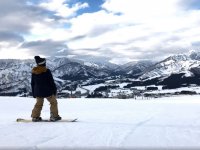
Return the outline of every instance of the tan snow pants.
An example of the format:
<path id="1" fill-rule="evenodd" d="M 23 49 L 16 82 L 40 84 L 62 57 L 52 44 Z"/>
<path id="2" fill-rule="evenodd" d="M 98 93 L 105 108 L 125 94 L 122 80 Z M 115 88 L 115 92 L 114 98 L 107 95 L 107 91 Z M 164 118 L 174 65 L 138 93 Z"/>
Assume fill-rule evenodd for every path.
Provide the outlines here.
<path id="1" fill-rule="evenodd" d="M 32 115 L 31 116 L 32 118 L 36 117 L 40 117 L 41 111 L 43 106 L 44 100 L 44 98 L 40 97 L 36 97 L 36 103 L 32 111 Z M 46 98 L 50 103 L 50 113 L 54 116 L 52 117 L 57 117 L 58 115 L 58 109 L 56 97 L 57 96 L 53 95 L 49 97 L 46 97 Z"/>

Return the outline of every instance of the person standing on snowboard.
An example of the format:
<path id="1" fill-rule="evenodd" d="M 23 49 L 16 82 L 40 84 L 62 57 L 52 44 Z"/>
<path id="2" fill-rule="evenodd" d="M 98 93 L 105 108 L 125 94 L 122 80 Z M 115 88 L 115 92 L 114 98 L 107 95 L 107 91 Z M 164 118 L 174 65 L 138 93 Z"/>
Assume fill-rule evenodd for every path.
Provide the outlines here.
<path id="1" fill-rule="evenodd" d="M 32 111 L 31 118 L 32 116 L 32 121 L 37 122 L 42 120 L 42 118 L 40 116 L 44 101 L 44 97 L 45 98 L 50 102 L 50 113 L 51 111 L 50 121 L 57 121 L 63 119 L 59 116 L 58 111 L 58 109 L 56 97 L 57 89 L 52 75 L 50 70 L 46 68 L 46 59 L 38 56 L 35 56 L 35 61 L 37 65 L 37 66 L 32 69 L 32 73 L 31 84 L 33 97 L 36 98 L 36 103 Z"/>

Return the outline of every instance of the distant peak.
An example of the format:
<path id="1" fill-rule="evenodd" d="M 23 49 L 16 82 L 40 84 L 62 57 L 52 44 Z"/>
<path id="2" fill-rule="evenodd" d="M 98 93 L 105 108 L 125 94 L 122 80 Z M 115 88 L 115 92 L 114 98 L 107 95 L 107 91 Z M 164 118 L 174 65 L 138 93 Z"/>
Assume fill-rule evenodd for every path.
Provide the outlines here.
<path id="1" fill-rule="evenodd" d="M 189 50 L 188 54 L 189 52 L 189 56 L 190 55 L 197 52 L 195 51 L 197 50 Z"/>

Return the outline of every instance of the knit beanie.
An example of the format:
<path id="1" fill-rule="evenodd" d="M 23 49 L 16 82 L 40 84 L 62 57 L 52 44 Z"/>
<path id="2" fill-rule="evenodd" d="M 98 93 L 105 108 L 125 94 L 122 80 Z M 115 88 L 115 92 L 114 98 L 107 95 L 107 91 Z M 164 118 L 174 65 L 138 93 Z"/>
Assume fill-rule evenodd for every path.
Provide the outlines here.
<path id="1" fill-rule="evenodd" d="M 39 57 L 41 56 L 36 56 L 34 57 L 37 64 L 38 65 L 45 65 L 46 63 L 46 59 L 44 58 Z"/>

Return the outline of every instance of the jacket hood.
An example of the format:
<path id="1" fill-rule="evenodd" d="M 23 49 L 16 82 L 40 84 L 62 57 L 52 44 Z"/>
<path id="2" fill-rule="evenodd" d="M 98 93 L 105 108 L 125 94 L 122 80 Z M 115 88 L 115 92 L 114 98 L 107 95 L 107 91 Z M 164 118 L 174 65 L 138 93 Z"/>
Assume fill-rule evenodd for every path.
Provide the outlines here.
<path id="1" fill-rule="evenodd" d="M 43 73 L 47 71 L 47 68 L 44 66 L 36 66 L 38 67 L 34 67 L 32 70 L 32 73 L 35 74 L 39 74 Z"/>

